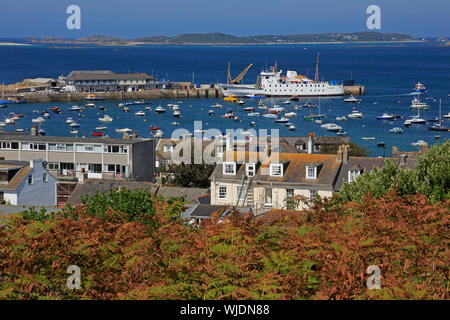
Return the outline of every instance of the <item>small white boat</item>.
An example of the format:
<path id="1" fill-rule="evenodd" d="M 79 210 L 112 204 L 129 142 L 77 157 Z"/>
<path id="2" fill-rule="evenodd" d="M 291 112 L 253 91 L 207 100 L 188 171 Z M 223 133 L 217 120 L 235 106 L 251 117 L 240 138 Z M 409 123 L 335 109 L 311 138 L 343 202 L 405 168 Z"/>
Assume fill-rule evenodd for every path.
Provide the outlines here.
<path id="1" fill-rule="evenodd" d="M 395 127 L 389 130 L 391 133 L 399 134 L 403 133 L 403 129 L 402 129 L 398 127 Z"/>
<path id="2" fill-rule="evenodd" d="M 449 119 L 450 117 L 450 111 L 448 114 L 441 116 L 444 118 Z"/>
<path id="3" fill-rule="evenodd" d="M 213 108 L 222 108 L 223 106 L 221 104 L 217 103 L 211 106 Z"/>
<path id="4" fill-rule="evenodd" d="M 97 106 L 93 103 L 88 103 L 87 105 L 86 103 L 86 107 L 89 107 L 94 108 Z"/>
<path id="5" fill-rule="evenodd" d="M 134 114 L 137 116 L 141 116 L 141 117 L 145 116 L 145 112 L 143 111 L 139 111 Z"/>
<path id="6" fill-rule="evenodd" d="M 179 123 L 180 122 L 174 121 L 170 124 L 177 126 L 178 126 L 181 124 Z"/>
<path id="7" fill-rule="evenodd" d="M 214 116 L 215 114 L 214 110 L 209 110 L 208 112 L 209 116 Z"/>
<path id="8" fill-rule="evenodd" d="M 362 137 L 362 140 L 375 140 L 375 137 Z"/>
<path id="9" fill-rule="evenodd" d="M 19 132 L 23 132 L 25 131 L 21 128 L 18 128 L 14 131 Z"/>
<path id="10" fill-rule="evenodd" d="M 319 119 L 315 120 L 315 123 L 320 124 L 324 123 L 323 122 L 323 120 L 322 119 Z"/>
<path id="11" fill-rule="evenodd" d="M 152 133 L 153 137 L 158 138 L 163 136 L 163 131 L 159 129 L 157 130 Z"/>
<path id="12" fill-rule="evenodd" d="M 267 113 L 262 116 L 266 118 L 275 119 L 279 117 L 275 114 L 271 113 Z"/>
<path id="13" fill-rule="evenodd" d="M 155 110 L 155 111 L 157 114 L 160 113 L 164 113 L 166 112 L 165 108 L 161 107 L 163 106 L 158 106 Z"/>
<path id="14" fill-rule="evenodd" d="M 108 115 L 104 115 L 104 116 L 97 119 L 101 122 L 109 123 L 113 121 L 113 118 Z"/>
<path id="15" fill-rule="evenodd" d="M 377 116 L 377 120 L 393 120 L 395 119 L 395 115 L 387 113 L 383 113 L 381 116 Z"/>
<path id="16" fill-rule="evenodd" d="M 290 131 L 295 131 L 296 129 L 295 125 L 290 125 L 289 128 Z"/>
<path id="17" fill-rule="evenodd" d="M 129 112 L 130 109 L 127 107 L 123 107 L 123 111 L 125 112 Z"/>
<path id="18" fill-rule="evenodd" d="M 288 112 L 283 115 L 286 117 L 297 117 L 297 113 L 295 112 Z"/>
<path id="19" fill-rule="evenodd" d="M 132 131 L 132 129 L 128 128 L 124 128 L 120 129 L 116 129 L 115 131 L 118 133 L 128 133 Z"/>
<path id="20" fill-rule="evenodd" d="M 174 110 L 173 113 L 173 117 L 178 118 L 182 117 L 181 116 L 181 112 L 178 110 Z"/>
<path id="21" fill-rule="evenodd" d="M 254 111 L 254 107 L 250 106 L 248 107 L 246 107 L 242 110 L 249 112 L 250 112 Z"/>
<path id="22" fill-rule="evenodd" d="M 281 112 L 285 111 L 285 108 L 275 105 L 274 107 L 268 109 L 269 112 Z"/>
<path id="23" fill-rule="evenodd" d="M 35 123 L 41 123 L 45 122 L 45 118 L 41 117 L 36 118 L 32 119 L 32 122 Z M 5 121 L 8 125 L 8 120 L 12 120 L 10 119 L 6 119 Z"/>
<path id="24" fill-rule="evenodd" d="M 74 105 L 75 106 L 71 106 L 69 109 L 69 111 L 81 111 L 82 109 L 81 107 Z"/>
<path id="25" fill-rule="evenodd" d="M 411 143 L 411 145 L 416 146 L 428 145 L 426 144 L 428 143 L 423 140 L 419 140 L 416 142 Z"/>
<path id="26" fill-rule="evenodd" d="M 99 130 L 105 130 L 108 128 L 106 126 L 100 125 L 102 126 L 98 126 L 94 129 Z"/>
<path id="27" fill-rule="evenodd" d="M 238 103 L 240 105 L 244 105 L 245 103 L 245 101 L 241 100 L 239 100 Z"/>
<path id="28" fill-rule="evenodd" d="M 335 118 L 337 119 L 335 120 L 340 121 L 347 121 L 347 118 L 344 116 L 339 116 Z"/>
<path id="29" fill-rule="evenodd" d="M 282 117 L 278 119 L 275 119 L 275 122 L 278 123 L 285 123 L 289 122 L 289 119 L 285 117 Z"/>
<path id="30" fill-rule="evenodd" d="M 348 117 L 354 119 L 358 118 L 362 118 L 363 116 L 364 115 L 360 112 L 356 110 L 353 110 L 351 114 L 348 114 Z"/>
<path id="31" fill-rule="evenodd" d="M 168 105 L 167 103 L 167 106 L 169 109 L 173 107 L 173 104 L 169 103 Z"/>
<path id="32" fill-rule="evenodd" d="M 357 103 L 361 102 L 361 99 L 359 99 L 355 98 L 352 94 L 350 97 L 344 99 L 344 102 L 349 103 Z"/>
<path id="33" fill-rule="evenodd" d="M 76 127 L 80 127 L 80 124 L 79 124 L 75 122 L 74 122 L 70 124 L 70 127 L 75 128 Z"/>
<path id="34" fill-rule="evenodd" d="M 259 117 L 260 113 L 258 112 L 249 112 L 247 115 L 250 117 Z"/>
<path id="35" fill-rule="evenodd" d="M 71 130 L 70 133 L 73 134 L 78 134 L 78 130 Z"/>
<path id="36" fill-rule="evenodd" d="M 145 110 L 152 111 L 152 108 L 149 106 L 148 106 L 143 109 Z"/>
<path id="37" fill-rule="evenodd" d="M 68 117 L 65 122 L 66 124 L 70 124 L 74 122 L 74 120 L 70 117 Z"/>
<path id="38" fill-rule="evenodd" d="M 327 130 L 328 131 L 341 131 L 342 129 L 342 127 L 336 124 L 332 123 L 329 123 L 321 125 L 321 128 L 323 128 Z"/>
<path id="39" fill-rule="evenodd" d="M 423 102 L 421 102 L 416 96 L 412 101 L 410 108 L 416 110 L 428 110 L 430 107 L 427 103 Z"/>
<path id="40" fill-rule="evenodd" d="M 289 105 L 291 102 L 288 100 L 284 101 L 283 100 L 282 104 Z"/>

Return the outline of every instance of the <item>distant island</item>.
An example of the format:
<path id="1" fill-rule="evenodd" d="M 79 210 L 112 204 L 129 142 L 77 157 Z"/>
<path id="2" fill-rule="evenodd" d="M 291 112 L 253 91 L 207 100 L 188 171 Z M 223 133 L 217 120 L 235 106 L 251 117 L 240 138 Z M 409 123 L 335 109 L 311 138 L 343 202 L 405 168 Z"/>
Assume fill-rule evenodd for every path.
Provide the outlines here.
<path id="1" fill-rule="evenodd" d="M 285 35 L 266 35 L 244 36 L 237 36 L 221 33 L 200 33 L 182 34 L 174 36 L 152 36 L 129 39 L 100 35 L 95 35 L 77 39 L 66 39 L 55 37 L 27 38 L 25 42 L 34 43 L 73 44 L 123 45 L 156 44 L 204 44 L 208 45 L 219 44 L 294 44 L 321 43 L 347 43 L 370 42 L 412 42 L 421 41 L 409 35 L 404 34 L 369 32 L 358 32 L 354 33 L 331 33 L 309 34 Z"/>

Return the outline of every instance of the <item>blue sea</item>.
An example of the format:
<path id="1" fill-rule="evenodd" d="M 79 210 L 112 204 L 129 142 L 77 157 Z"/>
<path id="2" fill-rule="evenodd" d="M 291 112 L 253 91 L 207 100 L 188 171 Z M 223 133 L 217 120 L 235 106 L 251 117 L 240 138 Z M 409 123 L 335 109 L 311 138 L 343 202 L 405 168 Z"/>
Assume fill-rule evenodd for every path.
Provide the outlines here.
<path id="1" fill-rule="evenodd" d="M 422 139 L 432 144 L 450 137 L 450 133 L 430 131 L 427 125 L 414 125 L 408 129 L 403 126 L 403 120 L 418 113 L 408 108 L 412 99 L 411 92 L 417 82 L 422 82 L 428 89 L 421 99 L 430 96 L 442 99 L 442 115 L 450 111 L 450 48 L 435 43 L 399 44 L 380 44 L 269 45 L 265 46 L 162 46 L 154 45 L 131 47 L 69 46 L 64 45 L 0 46 L 0 83 L 6 84 L 19 82 L 26 78 L 49 77 L 55 78 L 75 70 L 111 70 L 118 73 L 135 72 L 145 72 L 158 78 L 174 81 L 193 81 L 199 83 L 226 82 L 227 62 L 231 61 L 231 73 L 235 78 L 248 64 L 253 63 L 243 82 L 253 83 L 261 70 L 277 62 L 279 70 L 295 70 L 299 73 L 314 77 L 316 57 L 320 51 L 320 78 L 338 81 L 352 79 L 366 87 L 366 94 L 355 108 L 364 114 L 364 118 L 339 122 L 334 118 L 350 114 L 354 106 L 343 102 L 343 97 L 320 99 L 321 112 L 328 114 L 323 123 L 331 122 L 339 124 L 353 141 L 367 148 L 372 156 L 390 155 L 392 146 L 397 146 L 402 150 L 418 150 L 410 144 Z M 79 136 L 89 136 L 100 123 L 97 119 L 106 113 L 115 119 L 107 126 L 106 135 L 119 138 L 121 134 L 115 132 L 116 128 L 133 128 L 140 136 L 150 137 L 149 125 L 158 125 L 164 132 L 164 137 L 170 137 L 173 129 L 186 128 L 192 132 L 195 120 L 203 121 L 203 129 L 216 128 L 222 131 L 233 128 L 249 129 L 249 121 L 256 121 L 258 129 L 279 129 L 280 135 L 306 135 L 310 132 L 320 135 L 335 136 L 313 122 L 304 121 L 303 116 L 309 113 L 308 109 L 298 111 L 298 118 L 290 118 L 298 130 L 291 132 L 288 128 L 269 119 L 248 117 L 243 110 L 234 104 L 229 104 L 220 99 L 185 99 L 180 106 L 182 119 L 174 119 L 169 108 L 165 114 L 156 115 L 154 108 L 158 105 L 179 102 L 171 100 L 147 101 L 154 111 L 146 111 L 146 117 L 134 116 L 135 111 L 143 110 L 145 106 L 132 106 L 127 114 L 117 106 L 120 101 L 97 101 L 97 108 L 86 108 L 79 117 L 77 113 L 67 110 L 71 105 L 84 103 L 57 103 L 12 105 L 0 110 L 0 121 L 12 112 L 26 114 L 15 125 L 7 126 L 4 130 L 14 130 L 18 128 L 29 130 L 32 125 L 31 119 L 42 115 L 32 112 L 36 110 L 40 112 L 53 106 L 60 106 L 63 110 L 62 114 L 51 113 L 50 118 L 40 126 L 49 135 L 71 136 L 69 128 L 65 123 L 66 117 L 72 117 L 80 123 Z M 438 117 L 439 101 L 427 100 L 431 108 L 420 113 L 421 117 L 427 119 Z M 375 120 L 384 112 L 399 114 L 405 118 L 392 121 Z M 236 121 L 219 118 L 232 108 L 242 121 Z M 217 115 L 209 117 L 208 112 L 217 101 L 223 105 L 223 109 L 215 109 Z M 399 126 L 405 130 L 403 134 L 390 134 L 389 129 Z M 278 104 L 287 99 L 266 99 L 265 105 Z M 296 103 L 301 105 L 306 102 L 319 103 L 318 99 L 305 98 Z M 386 142 L 386 148 L 377 147 L 377 142 Z M 247 100 L 246 105 L 256 105 L 257 101 Z M 104 111 L 97 109 L 102 104 L 108 109 Z M 172 125 L 173 120 L 180 122 L 180 127 Z M 450 120 L 446 119 L 443 124 L 450 127 Z M 375 137 L 375 140 L 364 140 L 363 137 Z M 289 112 L 293 107 L 293 103 L 286 107 Z M 442 138 L 436 139 L 437 133 Z"/>

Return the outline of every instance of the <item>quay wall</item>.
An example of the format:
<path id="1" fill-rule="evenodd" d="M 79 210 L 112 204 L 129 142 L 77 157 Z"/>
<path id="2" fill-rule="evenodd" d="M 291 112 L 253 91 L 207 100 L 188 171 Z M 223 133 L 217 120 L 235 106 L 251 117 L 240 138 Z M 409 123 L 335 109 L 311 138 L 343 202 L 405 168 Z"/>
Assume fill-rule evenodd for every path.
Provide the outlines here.
<path id="1" fill-rule="evenodd" d="M 344 91 L 346 95 L 352 95 L 350 94 L 357 95 L 365 95 L 365 87 L 360 85 L 356 85 L 352 86 L 344 86 Z"/>
<path id="2" fill-rule="evenodd" d="M 210 88 L 212 89 L 176 89 L 154 90 L 149 90 L 137 92 L 95 92 L 96 97 L 104 98 L 106 100 L 140 100 L 163 99 L 177 99 L 200 98 L 222 98 L 223 95 L 220 89 Z M 30 103 L 62 102 L 82 101 L 89 93 L 69 93 L 47 92 L 35 92 L 33 93 L 27 93 L 23 95 L 25 100 Z"/>

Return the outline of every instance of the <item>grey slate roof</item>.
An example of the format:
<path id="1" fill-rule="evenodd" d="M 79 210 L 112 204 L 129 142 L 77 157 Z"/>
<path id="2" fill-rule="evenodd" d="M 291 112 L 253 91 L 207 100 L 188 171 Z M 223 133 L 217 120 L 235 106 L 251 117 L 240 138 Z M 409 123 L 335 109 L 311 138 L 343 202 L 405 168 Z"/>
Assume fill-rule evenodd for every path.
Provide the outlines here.
<path id="1" fill-rule="evenodd" d="M 349 157 L 347 164 L 342 164 L 337 180 L 336 185 L 336 189 L 339 190 L 341 189 L 344 183 L 348 181 L 348 171 L 357 170 L 363 170 L 363 172 L 369 172 L 375 167 L 380 167 L 384 166 L 385 162 L 385 158 L 359 157 Z"/>

